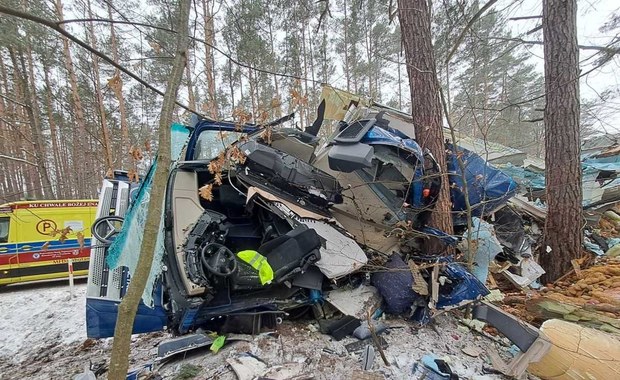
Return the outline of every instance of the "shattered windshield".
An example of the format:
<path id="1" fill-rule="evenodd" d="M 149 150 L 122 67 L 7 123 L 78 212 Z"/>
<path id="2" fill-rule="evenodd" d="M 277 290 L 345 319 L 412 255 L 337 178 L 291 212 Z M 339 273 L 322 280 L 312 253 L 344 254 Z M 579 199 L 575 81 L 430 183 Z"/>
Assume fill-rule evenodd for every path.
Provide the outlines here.
<path id="1" fill-rule="evenodd" d="M 195 160 L 208 160 L 217 157 L 220 152 L 224 151 L 227 146 L 237 141 L 241 134 L 238 132 L 233 132 L 213 130 L 206 130 L 201 132 L 196 142 L 193 158 Z"/>

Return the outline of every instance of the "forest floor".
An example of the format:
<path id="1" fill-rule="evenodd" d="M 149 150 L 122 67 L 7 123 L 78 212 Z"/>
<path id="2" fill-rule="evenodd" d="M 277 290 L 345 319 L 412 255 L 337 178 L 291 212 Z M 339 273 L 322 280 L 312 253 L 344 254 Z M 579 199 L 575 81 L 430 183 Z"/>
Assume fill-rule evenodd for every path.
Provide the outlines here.
<path id="1" fill-rule="evenodd" d="M 336 342 L 328 335 L 321 334 L 313 321 L 283 322 L 275 332 L 250 337 L 245 341 L 227 343 L 216 355 L 207 349 L 170 362 L 155 368 L 164 379 L 238 379 L 230 363 L 244 363 L 261 367 L 262 374 L 269 372 L 267 377 L 276 378 L 353 379 L 420 379 L 425 377 L 420 371 L 422 355 L 431 354 L 447 361 L 454 372 L 462 379 L 490 380 L 505 378 L 500 375 L 487 373 L 490 366 L 484 353 L 492 346 L 504 354 L 508 351 L 506 345 L 461 326 L 453 315 L 445 314 L 437 317 L 433 325 L 418 329 L 403 319 L 389 319 L 385 321 L 390 328 L 382 335 L 388 343 L 385 353 L 389 366 L 385 365 L 377 351 L 372 370 L 362 371 L 361 354 L 349 353 L 344 345 L 358 340 L 352 336 Z M 70 379 L 90 364 L 94 367 L 107 368 L 112 339 L 91 340 L 86 338 L 85 311 L 86 283 L 76 283 L 75 297 L 71 299 L 66 281 L 53 283 L 4 287 L 0 292 L 0 379 Z M 167 332 L 134 335 L 132 342 L 130 369 L 154 362 L 159 342 L 172 338 Z"/>

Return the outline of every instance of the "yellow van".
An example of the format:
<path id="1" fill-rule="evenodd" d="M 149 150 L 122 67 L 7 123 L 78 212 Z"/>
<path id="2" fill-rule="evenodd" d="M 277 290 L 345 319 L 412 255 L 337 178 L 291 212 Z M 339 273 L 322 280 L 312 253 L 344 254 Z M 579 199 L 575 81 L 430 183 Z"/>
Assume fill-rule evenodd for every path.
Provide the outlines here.
<path id="1" fill-rule="evenodd" d="M 73 259 L 74 276 L 86 276 L 88 272 L 90 250 L 91 226 L 96 218 L 98 200 L 55 200 L 53 201 L 21 201 L 0 205 L 0 285 L 23 282 L 56 279 L 68 276 L 67 259 Z"/>

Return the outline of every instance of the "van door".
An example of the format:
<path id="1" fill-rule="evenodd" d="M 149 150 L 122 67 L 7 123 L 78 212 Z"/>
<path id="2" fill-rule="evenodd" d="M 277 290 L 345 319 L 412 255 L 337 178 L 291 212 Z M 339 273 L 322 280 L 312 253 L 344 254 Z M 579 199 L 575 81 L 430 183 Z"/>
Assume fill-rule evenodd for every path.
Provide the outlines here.
<path id="1" fill-rule="evenodd" d="M 11 226 L 11 218 L 7 216 L 2 216 L 0 219 L 0 285 L 8 284 L 19 280 L 19 258 L 16 250 L 17 248 L 15 242 L 9 242 L 9 234 Z"/>

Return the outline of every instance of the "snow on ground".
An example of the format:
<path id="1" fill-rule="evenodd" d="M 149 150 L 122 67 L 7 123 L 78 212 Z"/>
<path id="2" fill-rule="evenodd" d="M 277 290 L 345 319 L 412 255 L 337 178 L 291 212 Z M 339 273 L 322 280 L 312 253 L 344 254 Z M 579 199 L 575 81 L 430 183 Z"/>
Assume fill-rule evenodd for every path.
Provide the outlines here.
<path id="1" fill-rule="evenodd" d="M 448 360 L 453 370 L 463 379 L 481 380 L 504 379 L 501 375 L 484 374 L 490 366 L 483 354 L 491 345 L 504 353 L 507 349 L 485 337 L 460 328 L 452 315 L 441 315 L 437 319 L 434 327 L 414 328 L 412 324 L 399 318 L 393 318 L 386 321 L 390 328 L 383 336 L 389 345 L 385 351 L 389 366 L 385 365 L 378 354 L 372 371 L 362 371 L 360 354 L 349 354 L 343 346 L 357 340 L 351 336 L 337 343 L 330 336 L 319 333 L 317 324 L 309 320 L 283 323 L 275 333 L 261 334 L 246 341 L 228 343 L 215 355 L 207 349 L 173 361 L 157 368 L 159 374 L 165 379 L 175 379 L 190 364 L 197 372 L 195 379 L 236 380 L 236 376 L 226 361 L 252 354 L 270 368 L 298 367 L 305 374 L 312 375 L 316 379 L 420 379 L 413 375 L 414 365 L 427 353 Z M 111 339 L 94 340 L 86 339 L 85 318 L 85 283 L 76 284 L 75 298 L 70 299 L 67 282 L 5 287 L 0 291 L 0 380 L 19 379 L 47 380 L 52 379 L 71 379 L 90 363 L 96 367 L 107 368 L 111 347 Z M 138 367 L 154 361 L 159 342 L 171 338 L 170 334 L 161 332 L 132 337 L 130 368 Z M 469 352 L 476 351 L 483 353 L 476 358 L 463 354 L 464 349 Z"/>
<path id="2" fill-rule="evenodd" d="M 8 360 L 16 364 L 28 358 L 30 354 L 43 348 L 51 343 L 62 344 L 80 343 L 86 339 L 85 310 L 85 303 L 86 283 L 76 283 L 74 298 L 70 297 L 68 281 L 14 286 L 8 286 L 1 289 L 0 294 L 0 309 L 3 313 L 0 317 L 0 360 Z"/>

